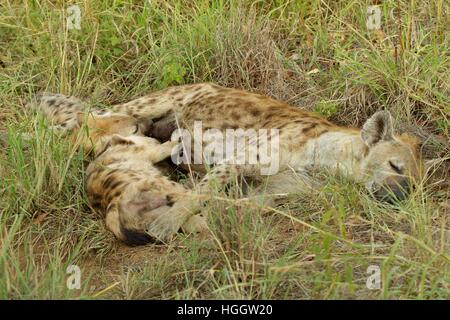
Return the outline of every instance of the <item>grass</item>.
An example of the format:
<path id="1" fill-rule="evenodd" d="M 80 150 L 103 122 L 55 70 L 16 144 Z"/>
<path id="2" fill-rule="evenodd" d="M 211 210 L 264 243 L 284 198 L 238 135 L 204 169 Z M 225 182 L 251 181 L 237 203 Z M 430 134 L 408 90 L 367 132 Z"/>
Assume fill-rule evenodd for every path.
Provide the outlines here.
<path id="1" fill-rule="evenodd" d="M 372 1 L 195 1 L 66 1 L 5 1 L 0 4 L 0 126 L 2 150 L 0 157 L 0 299 L 93 299 L 98 298 L 141 299 L 204 299 L 208 298 L 273 299 L 450 299 L 449 222 L 449 74 L 448 3 L 442 0 L 427 3 L 416 0 L 382 1 L 382 25 L 380 30 L 368 31 L 366 27 L 366 8 Z M 241 200 L 238 187 L 228 195 L 219 193 L 206 209 L 211 214 L 212 242 L 181 235 L 171 244 L 130 248 L 118 243 L 104 227 L 102 217 L 89 207 L 84 190 L 83 176 L 86 163 L 81 153 L 48 130 L 45 120 L 29 113 L 24 106 L 34 93 L 44 90 L 74 95 L 99 105 L 112 105 L 173 84 L 211 81 L 224 85 L 260 92 L 319 113 L 341 124 L 359 126 L 374 111 L 386 106 L 395 116 L 398 131 L 413 132 L 423 140 L 422 151 L 426 159 L 436 159 L 426 178 L 409 200 L 396 206 L 385 206 L 371 200 L 360 187 L 338 177 L 331 177 L 321 194 L 291 195 L 286 202 L 275 208 L 256 208 Z M 81 10 L 81 30 L 65 28 L 66 7 L 77 3 Z M 74 264 L 81 268 L 81 289 L 67 289 L 67 267 Z M 381 289 L 369 290 L 366 285 L 370 265 L 380 267 Z"/>

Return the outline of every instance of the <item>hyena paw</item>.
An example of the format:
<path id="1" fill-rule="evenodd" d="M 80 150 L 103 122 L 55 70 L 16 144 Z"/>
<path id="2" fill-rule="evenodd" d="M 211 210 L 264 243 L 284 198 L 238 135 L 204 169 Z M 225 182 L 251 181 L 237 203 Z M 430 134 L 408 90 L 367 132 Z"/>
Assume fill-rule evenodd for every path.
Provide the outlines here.
<path id="1" fill-rule="evenodd" d="M 190 234 L 191 233 L 205 233 L 208 229 L 207 221 L 206 217 L 203 216 L 199 214 L 190 217 L 181 227 L 184 233 Z"/>
<path id="2" fill-rule="evenodd" d="M 182 223 L 177 218 L 167 213 L 160 216 L 156 219 L 148 226 L 147 233 L 152 237 L 160 241 L 165 242 L 169 241 L 173 235 L 177 233 L 180 228 Z"/>

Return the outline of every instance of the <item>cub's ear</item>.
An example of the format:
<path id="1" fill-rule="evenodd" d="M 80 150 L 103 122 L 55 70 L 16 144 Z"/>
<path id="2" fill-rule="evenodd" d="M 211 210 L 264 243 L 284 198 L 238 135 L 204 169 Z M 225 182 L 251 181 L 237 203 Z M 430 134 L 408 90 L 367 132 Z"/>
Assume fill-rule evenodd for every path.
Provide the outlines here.
<path id="1" fill-rule="evenodd" d="M 387 141 L 393 139 L 393 130 L 392 117 L 389 111 L 378 111 L 369 118 L 364 124 L 361 132 L 361 136 L 364 142 L 370 147 L 381 141 Z"/>
<path id="2" fill-rule="evenodd" d="M 117 134 L 115 134 L 111 137 L 110 144 L 112 146 L 122 144 L 131 145 L 135 143 L 130 139 L 127 139 L 127 138 Z"/>
<path id="3" fill-rule="evenodd" d="M 84 114 L 86 113 L 81 112 L 77 112 L 76 115 L 77 122 L 79 126 L 83 126 L 82 125 L 87 119 L 87 115 Z"/>
<path id="4" fill-rule="evenodd" d="M 96 119 L 97 117 L 98 116 L 93 117 L 95 116 L 91 113 L 87 113 L 79 111 L 76 113 L 76 117 L 78 125 L 81 127 L 84 123 L 88 123 L 89 120 L 92 121 Z"/>

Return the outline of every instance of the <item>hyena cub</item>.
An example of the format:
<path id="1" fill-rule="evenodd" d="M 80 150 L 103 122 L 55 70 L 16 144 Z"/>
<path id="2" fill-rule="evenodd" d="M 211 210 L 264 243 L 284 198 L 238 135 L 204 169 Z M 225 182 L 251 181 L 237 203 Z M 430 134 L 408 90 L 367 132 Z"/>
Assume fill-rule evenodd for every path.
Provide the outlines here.
<path id="1" fill-rule="evenodd" d="M 147 231 L 158 218 L 164 215 L 178 216 L 182 212 L 186 211 L 194 212 L 199 209 L 201 201 L 198 194 L 169 179 L 161 173 L 155 165 L 171 155 L 173 149 L 177 146 L 177 142 L 170 141 L 160 144 L 157 140 L 148 137 L 132 136 L 125 137 L 115 134 L 101 149 L 97 150 L 94 161 L 88 166 L 86 173 L 86 188 L 91 204 L 106 213 L 106 226 L 118 238 L 129 245 L 140 245 L 145 244 L 153 240 Z M 182 226 L 183 232 L 200 232 L 206 228 L 205 220 L 199 215 L 192 215 Z"/>
<path id="2" fill-rule="evenodd" d="M 180 225 L 184 232 L 193 233 L 205 230 L 207 221 L 200 215 L 195 215 L 202 203 L 200 196 L 209 186 L 208 175 L 196 187 L 195 191 L 191 191 L 163 175 L 157 164 L 170 156 L 173 149 L 179 143 L 170 141 L 161 145 L 157 140 L 143 136 L 151 127 L 151 121 L 139 121 L 128 115 L 103 111 L 94 109 L 86 115 L 87 105 L 77 98 L 63 95 L 46 93 L 38 96 L 30 106 L 36 108 L 52 121 L 55 129 L 70 132 L 70 138 L 83 146 L 85 151 L 94 153 L 94 161 L 88 165 L 86 176 L 86 184 L 87 194 L 93 207 L 100 208 L 106 215 L 106 226 L 115 236 L 129 245 L 142 245 L 154 239 L 146 230 L 151 228 L 156 236 L 171 228 L 173 221 L 180 221 L 180 216 L 190 216 Z"/>

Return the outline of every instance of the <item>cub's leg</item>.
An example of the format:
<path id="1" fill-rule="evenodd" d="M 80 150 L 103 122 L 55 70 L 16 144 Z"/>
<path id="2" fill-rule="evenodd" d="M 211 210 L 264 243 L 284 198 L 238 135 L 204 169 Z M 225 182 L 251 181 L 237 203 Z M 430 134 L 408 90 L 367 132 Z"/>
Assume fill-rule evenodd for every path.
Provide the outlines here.
<path id="1" fill-rule="evenodd" d="M 151 162 L 155 164 L 164 160 L 170 157 L 173 153 L 177 152 L 176 148 L 180 145 L 177 141 L 168 141 L 166 142 L 156 146 L 152 147 L 150 151 L 151 153 L 147 156 L 149 157 Z"/>
<path id="2" fill-rule="evenodd" d="M 174 198 L 175 202 L 169 210 L 165 214 L 160 216 L 148 225 L 147 233 L 158 240 L 165 241 L 169 240 L 182 226 L 192 216 L 200 210 L 201 202 L 198 198 L 197 200 L 195 194 L 189 194 L 185 193 L 182 197 Z"/>
<path id="3" fill-rule="evenodd" d="M 124 216 L 124 208 L 116 204 L 112 204 L 108 209 L 106 213 L 106 226 L 115 236 L 126 244 L 130 246 L 144 245 L 155 240 L 147 234 L 144 227 L 140 223 L 136 222 L 133 216 L 138 216 L 136 211 L 127 212 Z M 143 218 L 147 220 L 154 219 L 158 216 L 167 212 L 169 207 L 162 206 L 147 212 Z"/>
<path id="4" fill-rule="evenodd" d="M 120 221 L 119 217 L 119 213 L 117 205 L 112 205 L 107 208 L 105 222 L 107 229 L 111 231 L 116 237 L 117 238 L 123 241 L 125 241 L 124 237 L 121 231 Z"/>
<path id="5" fill-rule="evenodd" d="M 208 226 L 207 222 L 206 217 L 200 214 L 196 214 L 188 218 L 188 219 L 181 227 L 183 231 L 184 232 L 189 234 L 192 233 L 203 233 L 207 231 L 208 230 Z"/>
<path id="6" fill-rule="evenodd" d="M 228 182 L 231 176 L 238 174 L 245 174 L 249 172 L 249 170 L 254 170 L 253 166 L 241 165 L 223 164 L 215 167 L 208 173 L 205 176 L 199 184 L 194 187 L 194 192 L 190 194 L 187 194 L 177 199 L 173 206 L 168 213 L 159 217 L 149 226 L 148 233 L 159 240 L 166 241 L 177 232 L 188 219 L 196 213 L 200 211 L 206 195 L 210 193 L 211 189 L 211 184 L 214 180 L 219 185 L 223 186 Z"/>
<path id="7" fill-rule="evenodd" d="M 165 195 L 162 193 L 146 191 L 138 191 L 137 188 L 129 188 L 122 196 L 117 206 L 118 215 L 112 215 L 111 218 L 118 217 L 119 232 L 121 236 L 120 239 L 129 245 L 141 245 L 149 242 L 153 240 L 146 231 L 148 225 L 154 221 L 159 217 L 168 213 L 171 208 Z M 114 230 L 118 230 L 116 226 Z"/>

